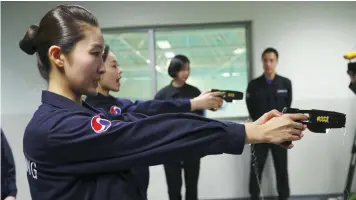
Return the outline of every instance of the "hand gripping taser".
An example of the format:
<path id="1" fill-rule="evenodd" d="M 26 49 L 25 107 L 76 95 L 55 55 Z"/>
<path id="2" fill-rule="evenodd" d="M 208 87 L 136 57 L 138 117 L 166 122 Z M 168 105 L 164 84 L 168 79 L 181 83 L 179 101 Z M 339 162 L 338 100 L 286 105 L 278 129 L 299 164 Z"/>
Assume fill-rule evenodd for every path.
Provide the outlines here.
<path id="1" fill-rule="evenodd" d="M 295 108 L 291 108 L 285 107 L 282 112 L 283 113 L 287 113 L 296 114 L 294 113 L 308 114 L 309 117 L 308 120 L 302 121 L 296 121 L 298 122 L 306 125 L 308 130 L 315 133 L 326 133 L 328 128 L 329 129 L 344 128 L 346 123 L 346 114 L 332 111 L 320 110 L 315 109 L 307 110 L 302 110 Z M 292 143 L 290 141 L 282 143 L 285 145 L 288 145 Z"/>

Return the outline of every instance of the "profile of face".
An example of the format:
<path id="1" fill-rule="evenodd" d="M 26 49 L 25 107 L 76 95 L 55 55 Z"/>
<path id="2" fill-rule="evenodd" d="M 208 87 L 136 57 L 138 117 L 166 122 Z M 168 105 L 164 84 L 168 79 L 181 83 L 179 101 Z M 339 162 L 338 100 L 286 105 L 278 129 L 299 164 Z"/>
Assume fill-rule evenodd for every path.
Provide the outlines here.
<path id="1" fill-rule="evenodd" d="M 62 74 L 67 83 L 66 83 L 74 92 L 78 94 L 91 95 L 97 95 L 97 89 L 101 76 L 105 72 L 105 68 L 103 64 L 102 55 L 104 47 L 104 40 L 100 28 L 92 26 L 85 24 L 83 31 L 83 39 L 79 41 L 68 55 L 64 54 L 57 56 L 55 55 L 56 47 L 52 47 L 48 50 L 55 64 L 61 61 L 56 60 L 62 58 L 63 65 L 55 65 L 59 70 Z"/>
<path id="2" fill-rule="evenodd" d="M 271 74 L 275 73 L 275 69 L 277 65 L 278 61 L 278 59 L 275 53 L 271 52 L 268 52 L 264 54 L 262 58 L 264 73 L 267 74 Z"/>
<path id="3" fill-rule="evenodd" d="M 23 38 L 19 43 L 21 50 L 30 55 L 37 53 L 37 66 L 41 75 L 50 85 L 49 90 L 55 91 L 74 100 L 78 100 L 83 95 L 93 95 L 97 94 L 97 89 L 101 76 L 105 71 L 103 64 L 104 39 L 100 29 L 99 24 L 95 16 L 89 10 L 77 5 L 60 5 L 50 10 L 43 18 L 38 25 L 31 25 L 26 32 Z"/>
<path id="4" fill-rule="evenodd" d="M 120 89 L 120 82 L 122 71 L 117 61 L 117 59 L 113 52 L 110 51 L 108 54 L 107 58 L 104 63 L 105 73 L 104 73 L 101 75 L 100 86 L 110 91 L 118 92 Z"/>
<path id="5" fill-rule="evenodd" d="M 180 81 L 181 82 L 186 82 L 189 77 L 190 73 L 190 63 L 185 63 L 182 68 L 178 71 L 176 78 L 176 80 Z"/>

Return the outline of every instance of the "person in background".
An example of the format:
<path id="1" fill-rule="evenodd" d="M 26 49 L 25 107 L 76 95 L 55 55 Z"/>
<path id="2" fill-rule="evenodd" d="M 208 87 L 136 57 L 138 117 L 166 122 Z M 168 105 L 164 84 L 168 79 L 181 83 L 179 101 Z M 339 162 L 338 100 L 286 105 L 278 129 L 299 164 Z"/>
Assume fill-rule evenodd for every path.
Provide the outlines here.
<path id="1" fill-rule="evenodd" d="M 178 100 L 171 101 L 167 100 L 163 101 L 159 100 L 154 100 L 135 102 L 135 103 L 128 99 L 114 97 L 109 94 L 111 91 L 116 92 L 120 92 L 120 81 L 122 73 L 122 70 L 119 65 L 116 57 L 107 44 L 104 50 L 103 58 L 105 71 L 101 76 L 99 83 L 97 95 L 88 95 L 85 101 L 92 106 L 106 110 L 112 114 L 119 115 L 128 112 L 133 112 L 151 115 L 174 112 L 190 112 L 190 107 Z M 147 191 L 149 183 L 149 166 L 142 166 L 134 169 L 134 171 L 137 175 L 140 184 L 144 193 L 147 194 Z M 214 98 L 212 99 L 199 97 L 195 100 L 199 100 L 204 103 L 206 109 L 215 107 L 218 108 L 222 105 L 222 98 Z M 193 98 L 185 98 L 189 100 Z"/>
<path id="2" fill-rule="evenodd" d="M 292 84 L 289 79 L 276 74 L 276 68 L 278 61 L 279 55 L 276 49 L 272 48 L 266 48 L 262 54 L 263 67 L 264 71 L 263 75 L 251 81 L 248 85 L 246 96 L 247 107 L 251 118 L 255 121 L 267 111 L 271 109 L 275 109 L 279 111 L 282 111 L 284 107 L 290 107 L 292 100 Z M 251 146 L 253 153 L 256 158 L 256 165 L 258 169 L 258 175 L 256 175 L 253 161 L 254 157 L 251 157 L 250 180 L 249 191 L 252 199 L 259 199 L 259 195 L 261 189 L 257 182 L 261 182 L 261 177 L 269 149 L 272 153 L 277 180 L 277 188 L 280 200 L 285 200 L 289 197 L 290 193 L 288 176 L 287 155 L 287 150 L 278 145 L 270 144 L 256 144 Z"/>
<path id="3" fill-rule="evenodd" d="M 200 167 L 200 158 L 193 158 L 191 159 L 187 159 L 181 162 L 173 162 L 165 164 L 164 165 L 168 190 L 169 200 L 181 200 L 182 198 L 181 192 L 182 182 L 182 168 L 184 171 L 185 182 L 186 188 L 186 200 L 198 200 L 198 183 Z M 155 99 L 158 100 L 167 100 L 181 98 L 194 98 L 200 95 L 201 93 L 199 89 L 193 86 L 186 83 L 190 73 L 190 61 L 186 56 L 182 55 L 176 55 L 171 61 L 168 68 L 168 72 L 169 76 L 173 78 L 169 85 L 163 88 L 156 94 Z M 193 113 L 203 116 L 205 111 L 200 110 Z"/>
<path id="4" fill-rule="evenodd" d="M 16 198 L 17 192 L 16 179 L 16 175 L 15 164 L 12 151 L 4 134 L 2 128 L 1 131 L 1 200 L 15 200 Z"/>
<path id="5" fill-rule="evenodd" d="M 350 62 L 348 65 L 348 70 L 347 72 L 350 78 L 350 82 L 349 87 L 351 90 L 352 91 L 356 94 L 356 62 Z"/>

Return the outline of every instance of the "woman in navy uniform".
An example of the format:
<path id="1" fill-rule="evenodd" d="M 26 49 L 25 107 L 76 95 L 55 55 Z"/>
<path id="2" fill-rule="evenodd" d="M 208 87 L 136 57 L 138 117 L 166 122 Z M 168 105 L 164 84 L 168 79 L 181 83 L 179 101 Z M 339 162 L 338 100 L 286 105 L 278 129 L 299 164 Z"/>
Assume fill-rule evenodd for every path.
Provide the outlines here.
<path id="1" fill-rule="evenodd" d="M 98 89 L 98 95 L 88 95 L 85 101 L 96 108 L 101 108 L 115 115 L 119 115 L 127 112 L 142 113 L 148 115 L 153 115 L 173 112 L 191 112 L 191 106 L 186 105 L 187 100 L 181 101 L 183 100 L 169 101 L 153 100 L 133 103 L 132 100 L 114 97 L 109 94 L 110 91 L 118 92 L 120 89 L 120 82 L 122 71 L 113 52 L 110 51 L 110 47 L 106 45 L 104 50 L 103 57 L 105 72 L 101 76 Z M 145 194 L 147 192 L 149 181 L 149 170 L 148 166 L 142 166 L 135 169 L 135 171 Z M 220 107 L 222 103 L 222 98 L 214 98 L 211 101 L 203 96 L 197 98 L 198 94 L 196 99 L 188 97 L 184 99 L 192 99 L 192 101 L 205 101 L 206 103 L 201 105 L 207 106 L 206 109 L 212 109 L 215 107 Z M 219 92 L 214 94 L 219 95 Z"/>
<path id="2" fill-rule="evenodd" d="M 177 161 L 164 164 L 165 171 L 168 190 L 169 200 L 181 200 L 182 198 L 181 192 L 182 182 L 182 170 L 184 170 L 185 186 L 186 190 L 185 200 L 198 200 L 198 183 L 200 167 L 200 157 L 197 158 L 189 159 L 182 161 Z M 194 98 L 200 95 L 201 93 L 199 89 L 187 83 L 186 82 L 189 77 L 190 73 L 190 62 L 188 58 L 184 55 L 177 55 L 173 57 L 168 67 L 168 72 L 169 76 L 173 79 L 170 84 L 163 88 L 156 94 L 155 99 L 158 100 L 170 100 L 180 98 Z M 204 112 L 201 110 L 197 111 L 193 111 L 193 113 L 203 116 Z"/>
<path id="3" fill-rule="evenodd" d="M 48 82 L 48 89 L 42 92 L 42 103 L 35 112 L 25 130 L 23 142 L 27 168 L 29 185 L 32 199 L 39 200 L 71 200 L 75 199 L 86 200 L 133 200 L 146 199 L 139 186 L 136 178 L 130 169 L 135 167 L 155 165 L 192 158 L 225 153 L 232 154 L 242 154 L 245 144 L 258 143 L 278 143 L 300 140 L 306 127 L 295 121 L 300 120 L 306 120 L 307 116 L 300 114 L 282 115 L 276 111 L 272 111 L 264 115 L 258 120 L 252 123 L 241 124 L 211 120 L 197 115 L 180 113 L 164 114 L 149 116 L 143 114 L 127 113 L 119 115 L 113 115 L 92 107 L 82 100 L 82 95 L 93 95 L 97 94 L 98 83 L 104 71 L 102 56 L 104 48 L 104 40 L 96 18 L 85 8 L 73 5 L 60 5 L 49 11 L 42 19 L 39 25 L 31 25 L 19 45 L 24 52 L 30 55 L 37 54 L 37 62 L 40 73 Z"/>

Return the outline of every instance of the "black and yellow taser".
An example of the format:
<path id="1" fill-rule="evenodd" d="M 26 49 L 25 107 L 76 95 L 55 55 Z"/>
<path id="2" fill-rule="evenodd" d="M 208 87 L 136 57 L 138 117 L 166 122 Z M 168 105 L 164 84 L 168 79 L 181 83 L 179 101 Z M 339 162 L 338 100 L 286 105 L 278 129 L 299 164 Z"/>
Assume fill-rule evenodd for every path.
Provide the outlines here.
<path id="1" fill-rule="evenodd" d="M 225 94 L 222 97 L 225 101 L 230 103 L 234 101 L 232 100 L 242 100 L 243 98 L 243 92 L 228 90 L 223 90 L 215 89 L 210 90 L 213 92 L 222 92 Z"/>
<path id="2" fill-rule="evenodd" d="M 319 110 L 315 109 L 307 110 L 301 110 L 294 108 L 286 108 L 288 107 L 284 108 L 282 112 L 285 113 L 297 113 L 308 114 L 310 118 L 306 121 L 302 121 L 301 123 L 305 124 L 310 131 L 316 133 L 326 133 L 327 128 L 328 129 L 341 128 L 345 127 L 346 119 L 346 114 L 341 113 L 332 111 Z"/>

